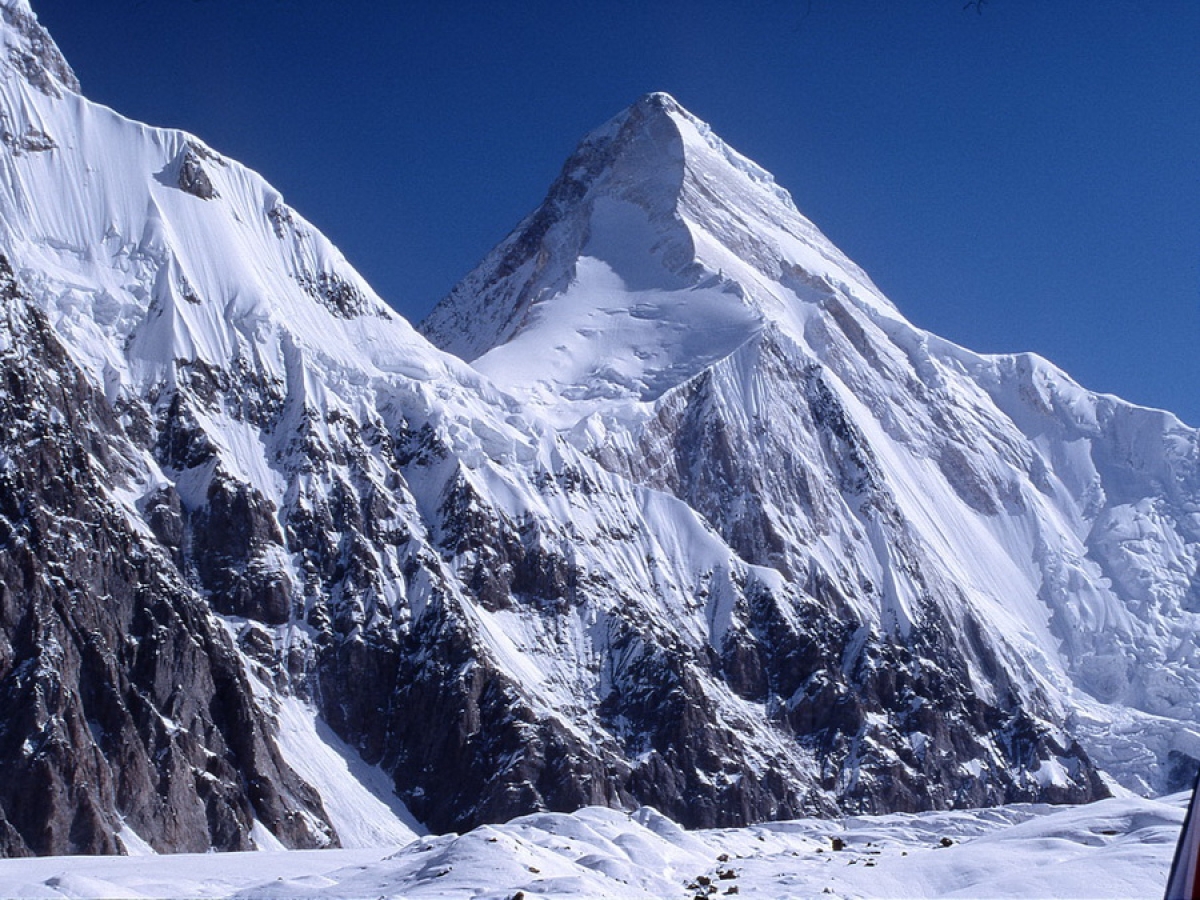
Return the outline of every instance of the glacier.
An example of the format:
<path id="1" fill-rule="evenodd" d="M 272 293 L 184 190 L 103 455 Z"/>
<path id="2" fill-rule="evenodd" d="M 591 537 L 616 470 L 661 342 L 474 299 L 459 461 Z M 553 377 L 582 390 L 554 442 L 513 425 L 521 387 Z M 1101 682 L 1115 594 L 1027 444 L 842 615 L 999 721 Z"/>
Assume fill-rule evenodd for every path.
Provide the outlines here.
<path id="1" fill-rule="evenodd" d="M 655 900 L 703 896 L 875 898 L 1119 898 L 1156 896 L 1165 882 L 1186 796 L 1160 799 L 1114 798 L 1078 808 L 1020 804 L 998 809 L 789 821 L 731 829 L 686 832 L 649 808 L 628 812 L 592 807 L 571 814 L 537 813 L 463 834 L 420 838 L 401 848 L 82 858 L 57 857 L 0 861 L 0 893 L 16 898 L 198 897 L 272 898 L 396 896 L 424 900 L 511 900 L 516 896 L 597 900 Z"/>

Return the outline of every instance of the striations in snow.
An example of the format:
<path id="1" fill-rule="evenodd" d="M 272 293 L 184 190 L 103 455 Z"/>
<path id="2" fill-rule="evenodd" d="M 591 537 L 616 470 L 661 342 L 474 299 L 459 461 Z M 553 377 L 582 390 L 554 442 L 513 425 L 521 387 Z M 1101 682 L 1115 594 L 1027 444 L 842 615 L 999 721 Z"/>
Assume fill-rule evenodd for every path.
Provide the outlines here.
<path id="1" fill-rule="evenodd" d="M 1086 392 L 1041 359 L 978 356 L 916 329 L 796 209 L 784 191 L 665 95 L 652 94 L 585 139 L 542 205 L 433 312 L 421 335 L 386 306 L 332 245 L 258 176 L 184 132 L 146 127 L 90 102 L 24 0 L 0 0 L 0 301 L 0 758 L 1 762 L 0 854 L 346 846 L 502 821 L 530 811 L 649 805 L 691 827 L 846 811 L 874 812 L 1097 798 L 1116 790 L 1163 791 L 1195 770 L 1197 548 L 1197 435 L 1171 416 Z"/>
<path id="2" fill-rule="evenodd" d="M 440 304 L 420 327 L 436 344 L 463 356 L 605 469 L 685 501 L 745 562 L 777 571 L 787 588 L 735 606 L 710 641 L 716 676 L 821 760 L 820 787 L 842 805 L 871 809 L 992 803 L 1033 796 L 1080 801 L 1123 786 L 1143 793 L 1179 788 L 1196 768 L 1197 662 L 1190 635 L 1197 623 L 1200 477 L 1196 433 L 1169 414 L 1088 392 L 1035 355 L 977 355 L 914 327 L 800 212 L 773 180 L 665 94 L 650 94 L 583 140 L 542 204 Z"/>

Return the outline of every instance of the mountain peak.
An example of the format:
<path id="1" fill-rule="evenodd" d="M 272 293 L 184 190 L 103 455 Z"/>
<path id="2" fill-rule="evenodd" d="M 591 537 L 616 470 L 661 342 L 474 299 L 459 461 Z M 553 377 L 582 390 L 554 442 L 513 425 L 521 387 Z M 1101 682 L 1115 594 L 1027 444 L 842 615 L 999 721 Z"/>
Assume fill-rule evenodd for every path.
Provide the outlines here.
<path id="1" fill-rule="evenodd" d="M 0 28 L 6 33 L 4 61 L 18 72 L 33 86 L 43 93 L 57 96 L 61 88 L 78 93 L 80 85 L 76 76 L 51 36 L 39 22 L 27 0 L 0 0 Z"/>
<path id="2" fill-rule="evenodd" d="M 665 92 L 651 92 L 642 96 L 586 138 L 583 143 L 587 143 L 590 137 L 619 132 L 620 128 L 631 122 L 642 124 L 653 121 L 668 123 L 678 132 L 681 125 L 691 123 L 704 129 L 709 129 L 706 124 L 683 106 L 671 95 Z"/>
<path id="3" fill-rule="evenodd" d="M 696 118 L 671 95 L 665 92 L 651 92 L 641 96 L 635 101 L 598 128 L 589 133 L 581 142 L 582 146 L 614 135 L 631 120 L 643 121 L 649 119 L 679 117 Z"/>
<path id="4" fill-rule="evenodd" d="M 0 220 L 0 729 L 0 853 L 235 849 L 407 840 L 402 799 L 433 830 L 460 830 L 539 809 L 648 804 L 698 828 L 807 813 L 1092 800 L 1110 791 L 1094 759 L 1140 790 L 1178 790 L 1200 764 L 1200 666 L 1193 642 L 1200 620 L 1200 436 L 1169 418 L 1088 393 L 1037 360 L 977 356 L 903 324 L 772 180 L 666 95 L 649 94 L 583 140 L 542 204 L 435 313 L 428 331 L 463 343 L 484 379 L 434 350 L 391 315 L 334 247 L 258 176 L 181 132 L 139 125 L 69 92 L 51 44 L 21 3 L 0 0 Z"/>
<path id="5" fill-rule="evenodd" d="M 670 93 L 658 91 L 645 94 L 634 103 L 632 108 L 643 108 L 648 111 L 659 111 L 669 114 L 686 112 Z"/>
<path id="6" fill-rule="evenodd" d="M 602 125 L 586 135 L 564 165 L 559 177 L 551 187 L 545 203 L 564 210 L 581 202 L 586 205 L 599 193 L 632 195 L 628 198 L 646 208 L 669 214 L 678 203 L 685 161 L 683 130 L 688 123 L 703 124 L 679 105 L 669 94 L 658 92 L 645 95 Z"/>
<path id="7" fill-rule="evenodd" d="M 806 219 L 771 174 L 733 149 L 668 93 L 646 94 L 584 138 L 568 160 L 540 206 L 433 310 L 420 329 L 443 349 L 474 362 L 525 335 L 505 353 L 477 366 L 521 394 L 514 372 L 543 385 L 586 384 L 581 395 L 651 399 L 751 336 L 764 320 L 799 320 L 804 303 L 833 284 L 843 285 L 854 301 L 895 313 L 863 273 Z M 536 354 L 544 365 L 514 367 L 509 357 L 540 334 L 539 341 L 566 328 L 567 339 L 553 343 L 571 363 L 564 369 L 551 362 L 554 354 Z M 609 365 L 612 354 L 629 356 L 628 365 Z M 715 344 L 705 338 L 716 329 L 724 338 Z"/>

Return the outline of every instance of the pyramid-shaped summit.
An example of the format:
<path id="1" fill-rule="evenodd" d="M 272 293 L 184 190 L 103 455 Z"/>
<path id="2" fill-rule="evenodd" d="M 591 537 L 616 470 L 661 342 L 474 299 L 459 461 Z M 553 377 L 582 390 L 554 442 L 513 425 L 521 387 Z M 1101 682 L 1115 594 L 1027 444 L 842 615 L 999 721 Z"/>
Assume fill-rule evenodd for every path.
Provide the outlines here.
<path id="1" fill-rule="evenodd" d="M 798 629 L 844 661 L 841 669 L 798 685 L 774 667 L 795 650 L 773 642 L 764 619 L 747 623 L 754 690 L 831 760 L 853 768 L 856 753 L 869 744 L 875 773 L 850 788 L 905 803 L 990 802 L 1047 791 L 1063 799 L 1099 795 L 1110 777 L 1139 791 L 1177 787 L 1196 764 L 1190 717 L 1200 668 L 1187 663 L 1165 677 L 1155 659 L 1190 659 L 1188 630 L 1196 620 L 1200 536 L 1188 511 L 1200 498 L 1197 435 L 1172 416 L 1088 392 L 1037 356 L 975 354 L 913 326 L 798 210 L 784 190 L 667 95 L 650 94 L 584 139 L 541 206 L 438 306 L 421 329 L 535 409 L 585 454 L 640 484 L 672 494 L 697 511 L 746 562 L 774 570 L 823 609 Z M 896 743 L 933 737 L 948 759 L 969 752 L 988 761 L 972 780 Z M 724 646 L 729 673 L 743 668 L 742 650 Z M 1111 723 L 1137 721 L 1138 737 Z"/>
<path id="2" fill-rule="evenodd" d="M 560 428 L 569 429 L 594 415 L 628 418 L 629 405 L 656 401 L 719 362 L 760 344 L 764 332 L 786 341 L 807 363 L 816 363 L 826 351 L 826 322 L 839 337 L 861 317 L 865 324 L 850 331 L 851 344 L 868 328 L 917 334 L 863 272 L 800 213 L 788 193 L 767 172 L 732 148 L 667 93 L 649 93 L 583 139 L 540 205 L 441 302 L 418 328 L 441 347 L 466 359 L 501 386 L 538 407 Z M 904 355 L 893 346 L 884 355 Z"/>
<path id="3" fill-rule="evenodd" d="M 433 310 L 420 329 L 442 348 L 471 361 L 509 390 L 566 394 L 577 399 L 624 398 L 653 399 L 745 341 L 767 321 L 797 321 L 798 304 L 837 283 L 854 302 L 891 315 L 894 311 L 866 276 L 808 221 L 770 174 L 729 147 L 709 127 L 664 93 L 651 93 L 584 138 L 565 165 L 543 203 Z"/>
<path id="4" fill-rule="evenodd" d="M 464 829 L 538 810 L 649 805 L 691 827 L 845 810 L 879 811 L 1098 798 L 1118 782 L 1146 793 L 1182 785 L 1199 760 L 1200 665 L 1191 649 L 1200 618 L 1197 434 L 1170 416 L 1089 393 L 1036 357 L 976 355 L 909 325 L 762 172 L 662 94 L 649 96 L 584 140 L 541 206 L 449 297 L 426 328 L 476 367 L 437 349 L 386 308 L 337 250 L 260 177 L 182 132 L 142 126 L 83 99 L 23 3 L 3 3 L 0 105 L 8 114 L 0 190 L 0 706 L 0 855 L 401 843 L 415 820 L 436 831 Z"/>

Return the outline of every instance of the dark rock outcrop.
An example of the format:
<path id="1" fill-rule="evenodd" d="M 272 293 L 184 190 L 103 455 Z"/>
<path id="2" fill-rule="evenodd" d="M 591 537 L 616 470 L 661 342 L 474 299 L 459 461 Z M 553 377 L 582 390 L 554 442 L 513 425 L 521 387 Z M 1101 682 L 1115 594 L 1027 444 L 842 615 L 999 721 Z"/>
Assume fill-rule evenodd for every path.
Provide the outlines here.
<path id="1" fill-rule="evenodd" d="M 159 543 L 137 532 L 113 497 L 112 487 L 137 483 L 137 454 L 112 410 L 69 359 L 42 315 L 22 298 L 6 261 L 0 260 L 0 294 L 6 349 L 0 353 L 0 710 L 0 850 L 7 855 L 123 852 L 118 833 L 128 827 L 161 851 L 249 850 L 256 819 L 290 847 L 319 847 L 337 843 L 318 796 L 283 763 L 230 639 L 178 573 L 182 531 L 177 498 L 170 488 L 148 494 L 142 505 Z"/>
<path id="2" fill-rule="evenodd" d="M 180 154 L 175 164 L 177 169 L 176 184 L 183 191 L 204 200 L 210 200 L 219 196 L 204 165 L 204 160 L 219 161 L 219 157 L 199 144 L 188 142 Z"/>

